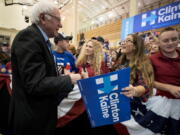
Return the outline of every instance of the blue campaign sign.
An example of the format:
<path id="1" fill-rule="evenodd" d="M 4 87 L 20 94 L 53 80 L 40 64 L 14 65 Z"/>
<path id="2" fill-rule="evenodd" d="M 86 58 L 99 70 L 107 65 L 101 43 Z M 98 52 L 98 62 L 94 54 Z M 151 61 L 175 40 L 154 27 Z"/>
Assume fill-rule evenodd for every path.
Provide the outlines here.
<path id="1" fill-rule="evenodd" d="M 130 34 L 128 33 L 133 33 L 134 17 L 129 17 L 131 18 L 124 19 L 122 22 L 122 27 L 121 31 L 122 29 L 121 39 L 125 39 L 125 37 L 123 36 Z"/>
<path id="2" fill-rule="evenodd" d="M 174 25 L 180 24 L 180 1 L 178 1 L 162 7 L 160 8 L 155 9 L 138 15 L 131 17 L 131 20 L 130 25 L 132 25 L 133 26 L 128 26 L 127 23 L 129 23 L 129 18 L 123 20 L 122 27 L 121 39 L 124 40 L 127 35 L 133 33 L 137 32 L 146 31 L 148 30 L 160 28 L 169 26 Z M 129 27 L 132 27 L 130 31 L 129 28 Z"/>
<path id="3" fill-rule="evenodd" d="M 129 86 L 130 76 L 130 68 L 126 68 L 124 69 L 102 75 L 80 80 L 78 81 L 78 85 L 84 102 L 86 106 L 86 108 L 92 127 L 96 127 L 99 126 L 112 124 L 128 120 L 130 119 L 130 99 L 120 93 L 122 89 L 123 88 Z"/>

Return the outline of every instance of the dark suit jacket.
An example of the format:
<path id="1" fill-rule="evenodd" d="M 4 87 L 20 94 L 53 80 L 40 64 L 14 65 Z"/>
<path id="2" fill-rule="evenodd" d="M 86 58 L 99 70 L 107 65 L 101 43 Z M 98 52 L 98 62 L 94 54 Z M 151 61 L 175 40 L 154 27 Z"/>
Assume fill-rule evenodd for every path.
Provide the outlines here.
<path id="1" fill-rule="evenodd" d="M 54 60 L 48 48 L 44 38 L 39 30 L 34 24 L 19 32 L 15 38 L 13 42 L 12 49 L 12 74 L 13 78 L 12 82 L 13 92 L 11 101 L 10 105 L 9 120 L 10 128 L 13 135 L 52 135 L 54 129 L 55 129 L 57 118 L 57 113 L 58 97 L 61 93 L 61 98 L 65 97 L 72 89 L 71 81 L 69 76 L 57 76 Z"/>

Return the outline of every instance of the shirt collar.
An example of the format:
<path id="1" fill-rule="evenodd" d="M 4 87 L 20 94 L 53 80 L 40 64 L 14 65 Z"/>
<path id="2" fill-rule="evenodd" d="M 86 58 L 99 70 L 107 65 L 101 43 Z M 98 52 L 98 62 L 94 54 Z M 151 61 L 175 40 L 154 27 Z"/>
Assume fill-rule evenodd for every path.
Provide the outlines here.
<path id="1" fill-rule="evenodd" d="M 42 34 L 46 42 L 49 40 L 48 36 L 47 35 L 39 25 L 37 25 L 38 28 Z"/>
<path id="2" fill-rule="evenodd" d="M 178 56 L 177 58 L 169 58 L 163 55 L 161 51 L 160 51 L 158 55 L 160 56 L 158 57 L 166 60 L 180 60 L 180 50 L 177 49 L 176 52 L 177 50 Z"/>

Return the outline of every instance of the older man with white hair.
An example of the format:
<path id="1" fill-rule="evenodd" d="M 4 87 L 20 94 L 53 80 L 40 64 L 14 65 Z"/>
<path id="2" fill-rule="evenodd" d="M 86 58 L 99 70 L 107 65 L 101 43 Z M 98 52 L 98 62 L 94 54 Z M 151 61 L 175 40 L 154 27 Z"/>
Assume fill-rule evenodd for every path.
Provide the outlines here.
<path id="1" fill-rule="evenodd" d="M 54 59 L 52 55 L 51 49 L 51 45 L 48 39 L 58 34 L 58 30 L 62 27 L 60 15 L 59 10 L 52 2 L 46 0 L 36 3 L 32 10 L 32 25 L 21 31 L 17 34 L 13 42 L 12 49 L 12 87 L 13 91 L 12 98 L 10 105 L 9 120 L 10 127 L 10 131 L 12 135 L 53 135 L 57 122 L 57 106 L 63 98 L 67 96 L 70 91 L 72 91 L 72 85 L 81 78 L 79 74 L 70 74 L 61 76 L 57 76 L 57 74 Z"/>

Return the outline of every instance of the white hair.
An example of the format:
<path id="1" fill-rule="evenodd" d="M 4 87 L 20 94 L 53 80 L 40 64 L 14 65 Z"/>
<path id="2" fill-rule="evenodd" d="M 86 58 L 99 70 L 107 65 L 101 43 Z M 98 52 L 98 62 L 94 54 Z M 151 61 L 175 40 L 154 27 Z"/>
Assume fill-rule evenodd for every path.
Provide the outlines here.
<path id="1" fill-rule="evenodd" d="M 39 15 L 43 13 L 48 13 L 55 9 L 59 9 L 58 8 L 52 1 L 46 0 L 42 0 L 40 1 L 33 6 L 31 13 L 31 17 L 29 18 L 31 18 L 31 22 L 37 24 L 39 23 Z"/>

